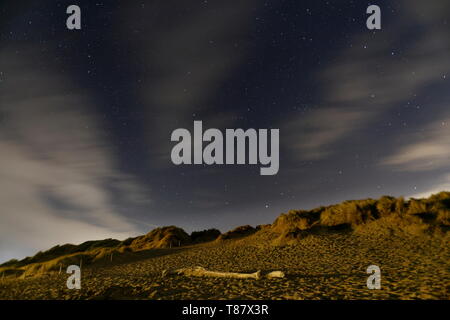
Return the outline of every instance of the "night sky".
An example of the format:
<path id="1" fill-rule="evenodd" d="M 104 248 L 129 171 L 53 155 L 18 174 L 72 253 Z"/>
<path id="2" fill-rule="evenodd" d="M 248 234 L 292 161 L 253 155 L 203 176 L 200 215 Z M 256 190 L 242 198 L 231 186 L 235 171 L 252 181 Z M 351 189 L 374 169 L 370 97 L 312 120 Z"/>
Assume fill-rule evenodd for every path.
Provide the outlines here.
<path id="1" fill-rule="evenodd" d="M 450 188 L 450 1 L 264 1 L 17 1 L 7 0 L 0 3 L 0 261 L 27 256 L 55 245 L 110 237 L 121 239 L 145 233 L 158 226 L 177 225 L 189 232 L 214 227 L 223 232 L 240 225 L 270 223 L 281 213 L 293 209 L 306 209 L 348 200 L 386 195 L 419 197 Z M 172 131 L 178 128 L 193 130 L 193 120 L 202 120 L 204 128 L 280 129 L 280 171 L 274 176 L 260 176 L 260 165 L 174 165 L 170 159 Z M 373 31 L 366 28 L 366 8 L 371 4 L 380 5 L 383 29 Z M 66 8 L 72 4 L 80 5 L 82 30 L 68 30 Z"/>

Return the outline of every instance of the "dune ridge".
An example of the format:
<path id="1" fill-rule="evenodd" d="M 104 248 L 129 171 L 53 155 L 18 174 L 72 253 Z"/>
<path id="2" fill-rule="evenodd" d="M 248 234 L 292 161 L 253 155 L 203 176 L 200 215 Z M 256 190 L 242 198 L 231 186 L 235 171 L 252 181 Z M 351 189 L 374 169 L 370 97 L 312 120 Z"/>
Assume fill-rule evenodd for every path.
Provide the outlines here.
<path id="1" fill-rule="evenodd" d="M 442 192 L 425 199 L 404 199 L 385 196 L 379 199 L 353 200 L 309 210 L 292 210 L 277 217 L 272 224 L 238 227 L 222 234 L 216 228 L 188 234 L 180 228 L 173 226 L 157 228 L 144 235 L 122 241 L 111 239 L 88 241 L 79 245 L 68 244 L 55 247 L 19 261 L 13 260 L 0 265 L 0 299 L 265 299 L 449 299 L 450 267 L 450 192 Z M 268 280 L 193 278 L 183 276 L 160 277 L 164 270 L 197 267 L 217 272 L 266 273 L 277 269 L 287 275 L 284 279 Z M 68 290 L 65 285 L 66 278 L 65 269 L 70 264 L 82 265 L 83 290 Z M 369 290 L 365 289 L 366 269 L 371 264 L 380 265 L 383 276 L 383 290 Z"/>
<path id="2" fill-rule="evenodd" d="M 353 232 L 359 234 L 380 236 L 432 234 L 443 237 L 450 229 L 450 192 L 441 192 L 424 199 L 407 199 L 384 196 L 379 199 L 349 200 L 338 204 L 316 208 L 311 210 L 291 210 L 287 213 L 283 213 L 271 224 L 253 227 L 249 225 L 241 226 L 222 234 L 218 229 L 211 229 L 192 232 L 190 236 L 182 228 L 171 226 L 156 228 L 144 235 L 120 241 L 115 239 L 110 239 L 87 241 L 79 245 L 68 244 L 56 246 L 50 249 L 19 261 L 14 259 L 0 265 L 0 272 L 7 276 L 29 276 L 54 271 L 59 271 L 61 266 L 77 264 L 81 261 L 86 265 L 106 260 L 114 260 L 114 256 L 122 256 L 122 260 L 126 260 L 127 254 L 152 249 L 159 249 L 180 247 L 212 241 L 223 241 L 248 237 L 256 234 L 257 237 L 265 234 L 266 241 L 273 245 L 280 245 L 292 243 L 310 235 L 338 232 Z"/>

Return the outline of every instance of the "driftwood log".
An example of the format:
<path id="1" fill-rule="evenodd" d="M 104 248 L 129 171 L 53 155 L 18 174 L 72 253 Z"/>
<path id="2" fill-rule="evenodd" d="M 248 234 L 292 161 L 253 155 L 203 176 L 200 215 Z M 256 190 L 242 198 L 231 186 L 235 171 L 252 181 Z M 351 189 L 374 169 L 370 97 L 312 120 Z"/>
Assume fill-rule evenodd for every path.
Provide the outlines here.
<path id="1" fill-rule="evenodd" d="M 266 275 L 267 278 L 284 278 L 285 276 L 284 272 L 280 271 L 273 271 L 267 274 Z"/>
<path id="2" fill-rule="evenodd" d="M 250 279 L 258 279 L 262 278 L 261 270 L 253 273 L 222 272 L 210 271 L 202 267 L 198 267 L 184 268 L 173 270 L 165 270 L 161 273 L 163 277 L 170 275 L 179 275 L 201 277 L 216 277 L 227 278 Z M 275 278 L 284 278 L 285 274 L 281 271 L 274 271 L 265 275 L 265 277 L 270 279 Z"/>

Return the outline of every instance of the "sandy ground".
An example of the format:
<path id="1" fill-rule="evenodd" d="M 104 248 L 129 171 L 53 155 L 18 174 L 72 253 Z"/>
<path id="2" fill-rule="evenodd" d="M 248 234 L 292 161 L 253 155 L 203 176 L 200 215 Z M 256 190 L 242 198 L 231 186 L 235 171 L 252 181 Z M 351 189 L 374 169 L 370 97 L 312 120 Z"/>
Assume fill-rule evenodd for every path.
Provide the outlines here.
<path id="1" fill-rule="evenodd" d="M 68 275 L 63 272 L 26 279 L 3 279 L 0 283 L 0 299 L 450 299 L 450 249 L 444 239 L 423 237 L 397 238 L 375 238 L 363 237 L 352 234 L 331 234 L 327 235 L 311 235 L 293 245 L 273 246 L 262 237 L 251 237 L 244 239 L 210 243 L 188 247 L 144 252 L 133 261 L 92 266 L 82 268 L 81 290 L 70 290 L 65 286 Z M 283 270 L 287 276 L 283 279 L 234 279 L 176 276 L 161 277 L 164 269 L 200 266 L 214 271 L 245 272 Z M 369 290 L 366 285 L 367 277 L 366 268 L 373 263 L 381 268 L 381 290 Z"/>

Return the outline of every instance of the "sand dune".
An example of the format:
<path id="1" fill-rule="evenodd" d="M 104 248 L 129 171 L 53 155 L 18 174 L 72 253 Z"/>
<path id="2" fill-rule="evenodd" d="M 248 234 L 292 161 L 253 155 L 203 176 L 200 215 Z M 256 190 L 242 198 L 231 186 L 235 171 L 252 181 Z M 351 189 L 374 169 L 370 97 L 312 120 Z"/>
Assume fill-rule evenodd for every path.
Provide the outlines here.
<path id="1" fill-rule="evenodd" d="M 53 261 L 52 267 L 40 272 L 11 273 L 0 281 L 0 299 L 7 299 L 450 299 L 450 235 L 448 228 L 448 201 L 450 193 L 442 193 L 432 198 L 418 202 L 411 201 L 400 203 L 397 199 L 357 202 L 349 202 L 339 205 L 307 211 L 293 211 L 280 216 L 273 224 L 254 228 L 239 228 L 213 241 L 198 243 L 190 242 L 187 234 L 171 229 L 173 233 L 154 231 L 159 237 L 151 237 L 151 245 L 145 244 L 145 238 L 131 239 L 111 248 L 95 248 L 90 251 L 68 255 L 76 261 L 81 253 L 88 259 L 89 253 L 104 250 L 103 254 L 82 266 L 81 290 L 69 290 L 66 286 L 67 274 L 58 271 L 55 259 L 40 264 L 48 264 Z M 277 269 L 285 273 L 285 278 L 240 279 L 209 277 L 191 277 L 181 274 L 162 276 L 162 271 L 196 267 L 219 272 L 266 273 Z M 369 290 L 366 285 L 368 275 L 365 271 L 369 265 L 378 265 L 381 270 L 381 290 Z M 167 245 L 167 241 L 174 233 L 186 241 L 178 246 Z M 155 241 L 164 244 L 162 248 L 156 248 Z M 0 270 L 15 269 L 9 265 Z M 28 265 L 15 268 L 27 270 Z"/>

